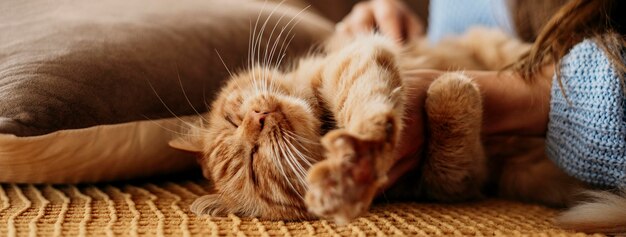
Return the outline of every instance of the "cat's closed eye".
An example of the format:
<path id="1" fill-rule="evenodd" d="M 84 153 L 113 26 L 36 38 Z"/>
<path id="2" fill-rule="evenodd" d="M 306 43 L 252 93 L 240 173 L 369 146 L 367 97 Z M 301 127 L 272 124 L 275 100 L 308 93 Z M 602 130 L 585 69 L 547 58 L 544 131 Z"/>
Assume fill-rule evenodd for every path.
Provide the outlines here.
<path id="1" fill-rule="evenodd" d="M 240 126 L 238 125 L 234 122 L 233 121 L 231 117 L 232 116 L 227 115 L 226 117 L 225 115 L 225 120 L 226 120 L 232 125 L 236 128 L 237 128 Z"/>
<path id="2" fill-rule="evenodd" d="M 252 149 L 250 153 L 250 164 L 254 164 L 254 160 L 257 155 L 258 150 L 258 146 L 256 144 Z M 252 180 L 252 182 L 256 185 L 254 186 L 258 186 L 258 184 L 254 169 L 254 165 L 250 165 L 250 176 Z"/>

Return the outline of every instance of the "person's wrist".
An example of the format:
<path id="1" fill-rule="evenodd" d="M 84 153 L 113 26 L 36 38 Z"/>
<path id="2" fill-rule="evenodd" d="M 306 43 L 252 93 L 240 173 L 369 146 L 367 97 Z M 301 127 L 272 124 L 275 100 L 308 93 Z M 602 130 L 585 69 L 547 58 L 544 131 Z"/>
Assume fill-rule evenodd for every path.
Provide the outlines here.
<path id="1" fill-rule="evenodd" d="M 471 71 L 467 72 L 478 85 L 483 96 L 483 108 L 484 112 L 482 133 L 486 135 L 501 135 L 505 134 L 526 135 L 541 135 L 545 134 L 548 120 L 551 80 L 549 75 L 538 77 L 535 81 L 529 82 L 521 78 L 517 73 L 510 71 L 505 71 L 501 72 L 495 71 Z"/>

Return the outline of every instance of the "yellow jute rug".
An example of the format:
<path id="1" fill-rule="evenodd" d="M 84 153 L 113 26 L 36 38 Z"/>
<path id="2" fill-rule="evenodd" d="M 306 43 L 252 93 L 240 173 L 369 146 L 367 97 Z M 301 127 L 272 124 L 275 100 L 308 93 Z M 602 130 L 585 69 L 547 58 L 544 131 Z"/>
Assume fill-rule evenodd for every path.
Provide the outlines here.
<path id="1" fill-rule="evenodd" d="M 0 236 L 316 236 L 499 236 L 584 236 L 584 234 L 565 231 L 554 226 L 551 220 L 558 211 L 542 206 L 495 199 L 478 202 L 458 204 L 409 203 L 395 203 L 377 204 L 370 213 L 345 226 L 337 226 L 328 221 L 278 222 L 264 221 L 252 218 L 240 218 L 233 215 L 221 218 L 198 217 L 189 212 L 188 206 L 197 196 L 205 194 L 208 183 L 194 179 L 168 182 L 164 181 L 95 185 L 27 185 L 1 184 L 0 190 Z"/>

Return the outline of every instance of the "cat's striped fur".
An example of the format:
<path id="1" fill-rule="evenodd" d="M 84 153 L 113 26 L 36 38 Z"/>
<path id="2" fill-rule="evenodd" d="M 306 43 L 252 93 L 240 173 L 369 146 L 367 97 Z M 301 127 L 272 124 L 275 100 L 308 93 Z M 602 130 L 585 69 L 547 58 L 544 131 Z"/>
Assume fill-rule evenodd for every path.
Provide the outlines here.
<path id="1" fill-rule="evenodd" d="M 173 143 L 176 147 L 197 152 L 205 177 L 214 183 L 214 194 L 204 196 L 195 201 L 190 209 L 197 214 L 224 215 L 231 213 L 247 216 L 286 220 L 325 217 L 344 223 L 367 211 L 378 190 L 383 183 L 394 158 L 393 150 L 398 141 L 403 124 L 405 94 L 402 77 L 406 71 L 418 68 L 442 69 L 498 69 L 510 63 L 527 50 L 528 46 L 495 31 L 475 30 L 462 37 L 433 46 L 421 41 L 402 49 L 389 39 L 376 35 L 360 36 L 346 40 L 340 37 L 330 40 L 324 53 L 313 54 L 300 60 L 292 70 L 284 71 L 267 66 L 258 66 L 233 76 L 219 94 L 199 126 L 193 129 L 185 140 Z M 501 196 L 562 206 L 571 201 L 580 184 L 560 171 L 543 154 L 541 141 L 528 148 L 534 151 L 515 159 L 487 161 L 481 138 L 482 104 L 479 90 L 470 78 L 461 73 L 448 73 L 435 80 L 429 89 L 426 104 L 430 142 L 425 160 L 413 179 L 400 185 L 400 192 L 391 191 L 387 196 L 422 197 L 444 201 L 462 200 L 480 197 L 486 184 L 493 184 Z M 571 223 L 596 223 L 591 219 L 578 218 L 585 205 L 564 216 L 564 225 Z M 493 146 L 488 146 L 487 155 L 498 156 Z M 527 140 L 515 138 L 514 142 L 531 143 Z M 623 198 L 611 198 L 623 206 Z"/>
<path id="2" fill-rule="evenodd" d="M 347 185 L 367 187 L 361 190 L 343 189 L 351 193 L 336 193 L 341 196 L 350 194 L 359 199 L 366 196 L 359 205 L 360 209 L 349 208 L 351 214 L 346 214 L 351 218 L 367 210 L 374 196 L 379 183 L 384 181 L 385 175 L 391 164 L 392 151 L 397 141 L 402 124 L 403 111 L 401 77 L 397 63 L 398 49 L 394 42 L 381 36 L 373 35 L 349 45 L 341 50 L 307 57 L 300 61 L 296 70 L 285 72 L 267 67 L 257 67 L 232 77 L 212 105 L 204 126 L 197 129 L 200 136 L 188 145 L 187 149 L 201 152 L 200 161 L 205 177 L 213 181 L 216 194 L 202 197 L 192 205 L 192 210 L 197 213 L 224 214 L 231 212 L 247 216 L 260 216 L 271 219 L 295 219 L 312 217 L 309 210 L 321 214 L 335 212 L 346 205 L 328 206 L 313 203 L 332 202 L 325 195 L 326 181 L 316 182 L 316 175 L 348 171 L 356 173 L 352 180 L 336 180 Z M 355 149 L 357 144 L 362 146 L 366 151 Z M 326 134 L 325 126 L 334 129 Z M 367 153 L 367 159 L 356 158 Z M 354 159 L 343 165 L 350 157 Z M 305 196 L 309 205 L 305 205 Z"/>

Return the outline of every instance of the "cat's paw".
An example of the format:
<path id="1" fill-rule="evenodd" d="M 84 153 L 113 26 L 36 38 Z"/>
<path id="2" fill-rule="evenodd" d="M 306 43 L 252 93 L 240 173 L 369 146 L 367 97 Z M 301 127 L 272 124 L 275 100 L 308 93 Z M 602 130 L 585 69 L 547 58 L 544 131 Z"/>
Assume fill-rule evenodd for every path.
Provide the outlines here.
<path id="1" fill-rule="evenodd" d="M 425 108 L 428 119 L 429 142 L 426 160 L 423 164 L 421 178 L 422 186 L 429 198 L 442 201 L 459 201 L 482 197 L 481 191 L 487 177 L 487 164 L 481 140 L 482 111 L 482 102 L 479 90 L 475 83 L 468 77 L 461 73 L 446 73 L 433 82 L 429 88 L 425 104 Z"/>
<path id="2" fill-rule="evenodd" d="M 218 194 L 212 194 L 210 195 L 205 195 L 198 198 L 191 204 L 190 209 L 193 213 L 199 216 L 203 215 L 218 216 L 224 216 L 228 214 L 228 210 L 224 207 L 220 198 Z"/>
<path id="3" fill-rule="evenodd" d="M 305 198 L 308 210 L 317 216 L 334 219 L 337 224 L 344 224 L 364 213 L 368 210 L 371 203 L 379 186 L 384 180 L 386 176 L 380 177 L 377 173 L 375 161 L 382 147 L 377 143 L 360 140 L 341 130 L 336 130 L 329 133 L 321 140 L 327 152 L 327 159 L 314 165 L 309 171 L 308 178 L 309 189 Z"/>
<path id="4" fill-rule="evenodd" d="M 389 145 L 394 144 L 396 139 L 397 129 L 396 121 L 393 120 L 394 116 L 392 111 L 384 111 L 374 114 L 365 114 L 361 115 L 364 122 L 356 123 L 349 124 L 347 129 L 353 132 L 355 136 L 362 140 L 365 140 L 377 143 L 386 143 Z"/>

